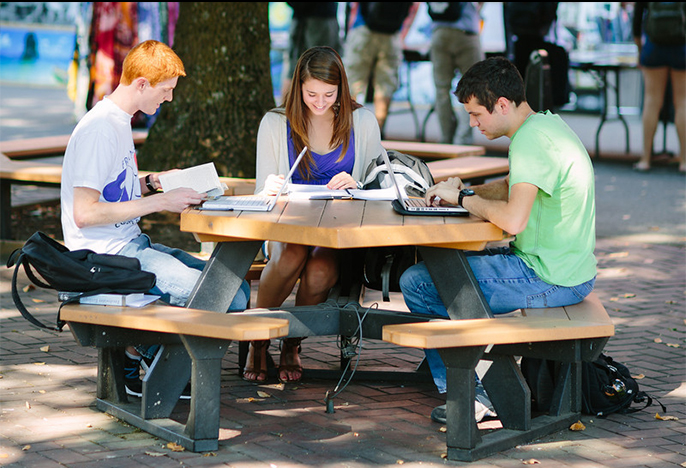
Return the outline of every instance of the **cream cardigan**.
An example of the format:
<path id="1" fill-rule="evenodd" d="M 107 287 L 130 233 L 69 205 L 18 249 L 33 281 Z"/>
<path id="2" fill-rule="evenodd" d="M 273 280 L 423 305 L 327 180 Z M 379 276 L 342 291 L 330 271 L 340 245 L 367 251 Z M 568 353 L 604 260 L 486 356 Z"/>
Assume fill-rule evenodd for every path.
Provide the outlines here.
<path id="1" fill-rule="evenodd" d="M 266 178 L 271 174 L 287 174 L 290 168 L 290 163 L 288 158 L 287 121 L 285 114 L 279 112 L 269 111 L 263 118 L 260 124 L 257 137 L 256 178 L 256 185 L 255 194 L 263 191 Z M 353 117 L 355 162 L 351 176 L 357 181 L 361 181 L 370 162 L 381 154 L 382 148 L 378 123 L 373 113 L 365 107 L 353 111 Z"/>

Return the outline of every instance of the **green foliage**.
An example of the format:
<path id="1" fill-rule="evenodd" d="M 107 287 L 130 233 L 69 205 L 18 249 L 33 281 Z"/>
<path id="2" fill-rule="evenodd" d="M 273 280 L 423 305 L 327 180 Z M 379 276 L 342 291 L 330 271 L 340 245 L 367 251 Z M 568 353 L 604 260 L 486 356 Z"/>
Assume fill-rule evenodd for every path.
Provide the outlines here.
<path id="1" fill-rule="evenodd" d="M 174 39 L 173 48 L 183 61 L 187 76 L 180 78 L 172 102 L 163 103 L 160 113 L 139 153 L 138 162 L 141 169 L 158 171 L 176 167 L 181 168 L 213 161 L 220 175 L 238 177 L 254 177 L 256 140 L 257 132 L 261 118 L 274 104 L 270 67 L 270 43 L 268 17 L 268 2 L 182 2 Z"/>

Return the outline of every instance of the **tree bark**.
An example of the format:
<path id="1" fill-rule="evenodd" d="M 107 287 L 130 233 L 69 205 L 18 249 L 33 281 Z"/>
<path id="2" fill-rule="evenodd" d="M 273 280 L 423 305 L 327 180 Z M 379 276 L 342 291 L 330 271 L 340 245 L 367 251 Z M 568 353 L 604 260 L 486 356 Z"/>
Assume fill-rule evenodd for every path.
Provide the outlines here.
<path id="1" fill-rule="evenodd" d="M 259 123 L 264 114 L 274 106 L 270 61 L 270 43 L 268 13 L 268 2 L 181 2 L 179 15 L 172 47 L 184 63 L 187 76 L 179 78 L 172 102 L 164 103 L 156 120 L 150 129 L 148 137 L 138 154 L 138 164 L 141 169 L 155 171 L 187 167 L 213 161 L 220 175 L 236 177 L 255 177 L 256 139 Z"/>

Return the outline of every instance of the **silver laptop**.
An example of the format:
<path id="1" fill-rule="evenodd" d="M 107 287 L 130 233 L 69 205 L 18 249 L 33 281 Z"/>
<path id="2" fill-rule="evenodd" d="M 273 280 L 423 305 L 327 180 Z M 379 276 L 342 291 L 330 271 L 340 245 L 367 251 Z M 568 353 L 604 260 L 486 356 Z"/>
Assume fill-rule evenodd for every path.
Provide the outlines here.
<path id="1" fill-rule="evenodd" d="M 469 216 L 469 211 L 460 206 L 428 206 L 423 198 L 410 198 L 403 194 L 403 190 L 398 183 L 389 158 L 385 149 L 382 149 L 383 158 L 389 172 L 392 184 L 395 188 L 397 198 L 391 202 L 395 211 L 404 215 L 423 215 L 446 216 Z"/>
<path id="2" fill-rule="evenodd" d="M 205 210 L 226 211 L 254 211 L 267 212 L 273 209 L 278 199 L 284 191 L 297 167 L 307 150 L 306 146 L 297 157 L 284 180 L 284 182 L 277 194 L 273 196 L 262 196 L 258 195 L 252 196 L 222 196 L 213 200 L 206 200 L 199 209 Z"/>

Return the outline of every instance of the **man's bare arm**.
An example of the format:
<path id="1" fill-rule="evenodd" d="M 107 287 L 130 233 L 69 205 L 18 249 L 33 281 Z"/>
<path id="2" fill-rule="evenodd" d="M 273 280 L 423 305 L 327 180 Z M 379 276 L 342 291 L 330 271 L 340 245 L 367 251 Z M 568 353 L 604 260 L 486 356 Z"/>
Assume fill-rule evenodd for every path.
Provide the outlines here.
<path id="1" fill-rule="evenodd" d="M 90 188 L 74 187 L 74 203 L 73 210 L 75 223 L 80 228 L 92 226 L 121 223 L 156 212 L 166 211 L 179 213 L 189 206 L 199 204 L 205 199 L 205 195 L 188 188 L 181 188 L 147 197 L 130 201 L 114 203 L 100 202 L 100 192 Z"/>

